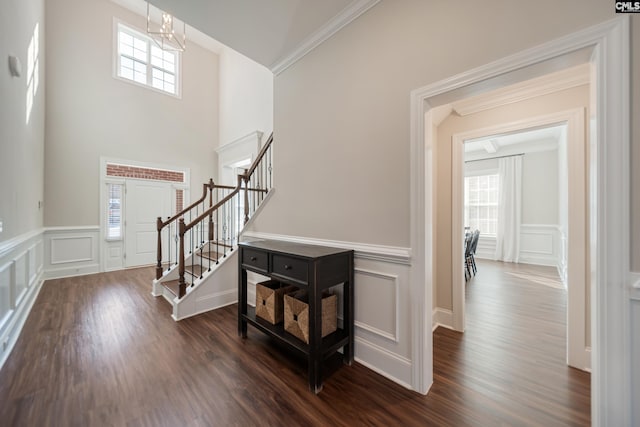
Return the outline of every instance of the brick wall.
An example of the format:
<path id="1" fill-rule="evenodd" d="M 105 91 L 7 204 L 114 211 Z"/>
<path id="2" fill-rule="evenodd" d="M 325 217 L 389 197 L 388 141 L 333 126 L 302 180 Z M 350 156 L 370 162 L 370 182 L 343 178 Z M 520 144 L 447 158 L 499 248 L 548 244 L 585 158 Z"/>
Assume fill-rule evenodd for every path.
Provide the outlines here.
<path id="1" fill-rule="evenodd" d="M 183 202 L 183 190 L 177 189 L 176 192 L 176 208 L 175 213 L 177 213 L 181 211 L 184 207 Z"/>
<path id="2" fill-rule="evenodd" d="M 107 164 L 107 170 L 106 172 L 107 176 L 154 180 L 176 182 L 184 182 L 184 173 L 175 171 L 129 166 L 114 164 Z"/>

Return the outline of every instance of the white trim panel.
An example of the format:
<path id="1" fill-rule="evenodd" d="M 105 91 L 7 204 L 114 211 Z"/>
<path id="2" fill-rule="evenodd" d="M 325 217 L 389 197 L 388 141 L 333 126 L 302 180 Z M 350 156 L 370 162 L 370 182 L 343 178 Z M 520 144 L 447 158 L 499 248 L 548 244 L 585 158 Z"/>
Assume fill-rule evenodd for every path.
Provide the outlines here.
<path id="1" fill-rule="evenodd" d="M 369 332 L 396 343 L 399 341 L 399 315 L 400 309 L 398 305 L 400 289 L 397 275 L 383 273 L 372 270 L 354 267 L 355 280 L 354 293 L 361 296 L 355 299 L 356 313 L 360 313 L 359 320 L 354 320 L 355 327 Z M 384 298 L 385 301 L 390 301 L 387 316 L 382 316 L 380 312 L 367 310 L 366 303 L 362 306 L 358 304 L 364 294 L 368 295 L 372 293 L 374 298 Z M 378 284 L 385 283 L 382 287 L 378 286 L 374 292 L 373 286 L 377 283 L 371 279 L 382 279 L 377 281 Z M 358 284 L 364 286 L 365 282 L 368 289 L 366 293 L 364 289 L 358 290 Z M 391 324 L 385 325 L 380 323 L 386 317 Z M 384 288 L 391 286 L 385 292 Z"/>
<path id="2" fill-rule="evenodd" d="M 558 225 L 522 224 L 520 234 L 520 263 L 557 267 L 561 263 L 559 251 L 560 245 Z"/>
<path id="3" fill-rule="evenodd" d="M 96 273 L 100 271 L 99 242 L 100 226 L 81 226 L 79 227 L 53 227 L 44 229 L 44 238 L 45 259 L 44 263 L 45 279 L 51 279 Z"/>
<path id="4" fill-rule="evenodd" d="M 43 252 L 42 229 L 38 229 L 16 237 L 0 244 L 0 369 L 7 359 L 16 342 L 40 290 L 43 283 Z"/>

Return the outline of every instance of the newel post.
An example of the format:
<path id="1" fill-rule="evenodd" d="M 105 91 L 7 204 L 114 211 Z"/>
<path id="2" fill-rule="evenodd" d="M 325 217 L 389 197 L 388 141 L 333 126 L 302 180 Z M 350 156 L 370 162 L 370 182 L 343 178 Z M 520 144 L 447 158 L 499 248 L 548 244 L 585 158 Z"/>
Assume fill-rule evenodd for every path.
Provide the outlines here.
<path id="1" fill-rule="evenodd" d="M 184 244 L 185 227 L 184 218 L 179 218 L 179 237 L 180 235 L 179 248 L 178 260 L 179 266 L 178 265 L 179 276 L 179 293 L 178 297 L 180 298 L 186 294 L 185 269 Z"/>
<path id="2" fill-rule="evenodd" d="M 208 229 L 208 240 L 209 242 L 213 241 L 214 236 L 213 223 L 213 212 L 212 210 L 209 214 Z M 209 208 L 210 208 L 214 205 L 213 196 L 213 190 L 215 186 L 213 181 L 214 180 L 210 179 L 209 184 L 209 191 L 210 201 Z"/>
<path id="3" fill-rule="evenodd" d="M 161 236 L 161 232 L 163 225 L 162 219 L 159 216 L 157 219 L 157 256 L 156 275 L 156 279 L 161 279 L 163 271 L 162 266 L 162 251 Z"/>

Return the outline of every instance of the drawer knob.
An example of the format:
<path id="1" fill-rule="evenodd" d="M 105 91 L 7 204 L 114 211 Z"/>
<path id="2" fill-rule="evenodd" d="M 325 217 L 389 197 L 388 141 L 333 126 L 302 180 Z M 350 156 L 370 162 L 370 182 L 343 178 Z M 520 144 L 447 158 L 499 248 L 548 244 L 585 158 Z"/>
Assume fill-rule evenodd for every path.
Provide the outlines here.
<path id="1" fill-rule="evenodd" d="M 288 265 L 285 264 L 284 267 L 285 270 L 291 270 L 292 268 L 292 266 Z"/>
<path id="2" fill-rule="evenodd" d="M 251 257 L 250 258 L 251 261 L 256 261 L 257 259 L 257 257 L 253 256 Z"/>

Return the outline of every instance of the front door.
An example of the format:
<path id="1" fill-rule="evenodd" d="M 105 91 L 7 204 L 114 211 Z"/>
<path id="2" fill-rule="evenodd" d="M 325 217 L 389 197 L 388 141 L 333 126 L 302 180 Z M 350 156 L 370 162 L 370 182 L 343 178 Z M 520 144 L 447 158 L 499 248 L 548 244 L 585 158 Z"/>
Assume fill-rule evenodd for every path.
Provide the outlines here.
<path id="1" fill-rule="evenodd" d="M 156 264 L 157 260 L 157 233 L 156 222 L 158 215 L 165 219 L 171 215 L 172 188 L 170 183 L 142 180 L 126 180 L 125 210 L 125 266 L 127 267 Z"/>

